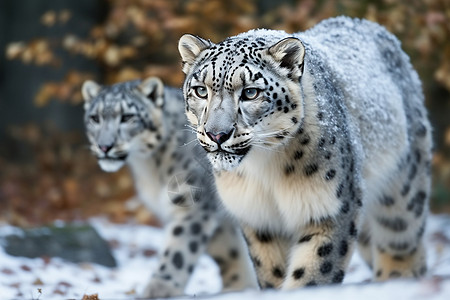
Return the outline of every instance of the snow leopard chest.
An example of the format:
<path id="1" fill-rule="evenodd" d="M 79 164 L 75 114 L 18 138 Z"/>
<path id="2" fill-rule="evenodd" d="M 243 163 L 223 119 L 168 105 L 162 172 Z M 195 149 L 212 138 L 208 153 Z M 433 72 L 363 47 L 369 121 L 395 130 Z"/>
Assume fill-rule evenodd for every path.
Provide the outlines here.
<path id="1" fill-rule="evenodd" d="M 340 204 L 334 200 L 335 194 L 335 184 L 324 187 L 320 179 L 314 176 L 309 177 L 301 176 L 287 179 L 279 158 L 267 156 L 267 153 L 255 151 L 235 172 L 224 172 L 216 177 L 217 188 L 222 198 L 225 207 L 242 222 L 255 228 L 290 234 L 297 232 L 306 224 L 338 213 Z"/>

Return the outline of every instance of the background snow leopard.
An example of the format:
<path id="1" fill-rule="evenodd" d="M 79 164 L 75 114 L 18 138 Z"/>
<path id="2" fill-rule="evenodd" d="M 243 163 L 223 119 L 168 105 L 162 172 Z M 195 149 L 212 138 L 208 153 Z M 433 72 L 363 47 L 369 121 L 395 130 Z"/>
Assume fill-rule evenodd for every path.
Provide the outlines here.
<path id="1" fill-rule="evenodd" d="M 178 41 L 186 75 L 184 86 L 187 117 L 197 129 L 197 136 L 213 167 L 218 190 L 225 207 L 239 220 L 244 231 L 261 287 L 288 288 L 341 282 L 357 238 L 363 256 L 373 269 L 374 278 L 381 280 L 392 277 L 424 275 L 426 268 L 422 239 L 430 190 L 431 130 L 424 104 L 420 81 L 396 38 L 379 25 L 363 20 L 341 17 L 324 21 L 304 33 L 288 34 L 282 31 L 254 30 L 227 39 L 217 44 L 191 35 L 185 35 Z"/>
<path id="2" fill-rule="evenodd" d="M 92 151 L 97 158 L 100 166 L 104 171 L 115 172 L 125 164 L 131 169 L 139 199 L 165 223 L 166 238 L 162 247 L 157 269 L 153 273 L 150 282 L 144 290 L 143 297 L 165 297 L 181 295 L 200 255 L 207 251 L 220 266 L 224 290 L 236 290 L 254 286 L 255 279 L 251 269 L 246 248 L 239 231 L 217 208 L 218 200 L 213 182 L 209 164 L 205 159 L 202 151 L 195 151 L 195 135 L 187 128 L 181 91 L 164 85 L 158 78 L 149 78 L 142 81 L 133 81 L 120 83 L 110 86 L 101 86 L 91 81 L 84 82 L 82 93 L 85 100 L 85 124 Z"/>

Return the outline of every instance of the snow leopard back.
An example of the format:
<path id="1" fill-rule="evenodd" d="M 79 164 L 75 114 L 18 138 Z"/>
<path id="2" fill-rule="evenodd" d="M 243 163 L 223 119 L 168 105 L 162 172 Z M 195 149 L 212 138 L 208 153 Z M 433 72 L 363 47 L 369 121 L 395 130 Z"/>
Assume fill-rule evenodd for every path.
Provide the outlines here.
<path id="1" fill-rule="evenodd" d="M 378 24 L 368 21 L 342 17 L 324 21 L 304 33 L 295 35 L 304 42 L 306 49 L 306 66 L 313 77 L 319 77 L 323 80 L 316 80 L 314 88 L 319 107 L 336 106 L 338 110 L 334 116 L 328 115 L 325 119 L 332 124 L 331 129 L 336 128 L 336 124 L 343 124 L 341 118 L 347 116 L 358 161 L 364 161 L 363 176 L 377 177 L 374 170 L 386 168 L 392 170 L 400 165 L 410 169 L 408 177 L 403 179 L 403 197 L 407 195 L 406 191 L 413 182 L 417 169 L 429 170 L 431 163 L 431 152 L 432 144 L 431 127 L 427 117 L 421 85 L 418 75 L 412 67 L 408 56 L 402 51 L 400 43 L 395 37 Z M 392 178 L 382 175 L 377 184 L 389 184 Z M 369 184 L 367 193 L 382 197 Z"/>
<path id="2" fill-rule="evenodd" d="M 296 35 L 302 40 L 307 48 L 310 43 L 312 47 L 307 53 L 307 59 L 310 70 L 316 76 L 328 76 L 330 81 L 342 89 L 342 100 L 354 119 L 353 123 L 361 123 L 356 129 L 364 143 L 373 145 L 366 148 L 378 147 L 397 135 L 390 131 L 389 125 L 399 121 L 396 116 L 389 115 L 390 108 L 396 100 L 403 105 L 406 116 L 404 121 L 407 128 L 405 133 L 411 142 L 415 139 L 417 131 L 425 132 L 430 129 L 423 104 L 424 100 L 420 81 L 416 72 L 412 67 L 408 57 L 402 50 L 399 41 L 382 27 L 375 23 L 362 20 L 341 17 L 324 21 L 310 30 Z M 325 99 L 337 93 L 336 87 L 330 86 L 315 91 Z M 391 98 L 385 95 L 392 94 Z"/>

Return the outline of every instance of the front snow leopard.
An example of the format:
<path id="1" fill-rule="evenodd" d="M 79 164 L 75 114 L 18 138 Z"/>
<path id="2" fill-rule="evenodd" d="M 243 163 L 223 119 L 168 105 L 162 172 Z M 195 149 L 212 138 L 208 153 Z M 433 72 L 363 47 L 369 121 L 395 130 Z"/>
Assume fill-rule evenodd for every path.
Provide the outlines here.
<path id="1" fill-rule="evenodd" d="M 367 21 L 341 17 L 324 21 L 306 32 L 293 34 L 269 30 L 253 30 L 227 39 L 217 44 L 192 35 L 184 35 L 178 43 L 185 74 L 184 92 L 187 118 L 197 129 L 197 137 L 213 167 L 218 190 L 225 207 L 240 223 L 246 238 L 261 288 L 289 288 L 341 282 L 356 243 L 377 281 L 397 277 L 419 277 L 427 271 L 422 239 L 430 190 L 431 130 L 424 107 L 420 81 L 396 38 L 379 25 Z"/>
<path id="2" fill-rule="evenodd" d="M 195 135 L 186 128 L 187 121 L 185 116 L 181 90 L 165 86 L 158 78 L 148 78 L 142 81 L 138 80 L 120 83 L 110 86 L 101 86 L 91 81 L 84 82 L 82 93 L 85 100 L 85 124 L 92 151 L 97 158 L 100 166 L 104 171 L 115 172 L 125 164 L 130 168 L 138 197 L 164 224 L 166 235 L 156 269 L 141 296 L 154 298 L 182 295 L 199 257 L 205 253 L 209 253 L 218 264 L 221 271 L 224 290 L 238 290 L 255 285 L 245 245 L 236 227 L 215 207 L 218 201 L 211 175 L 210 167 L 202 151 L 196 151 L 194 145 Z"/>

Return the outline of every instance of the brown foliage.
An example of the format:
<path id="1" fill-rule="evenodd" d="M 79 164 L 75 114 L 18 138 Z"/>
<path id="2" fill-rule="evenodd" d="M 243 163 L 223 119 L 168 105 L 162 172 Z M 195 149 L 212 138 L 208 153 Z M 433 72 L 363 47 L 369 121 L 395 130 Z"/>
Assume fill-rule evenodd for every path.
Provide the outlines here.
<path id="1" fill-rule="evenodd" d="M 439 84 L 450 91 L 450 25 L 449 5 L 446 0 L 407 1 L 399 0 L 361 1 L 355 0 L 345 0 L 315 1 L 311 0 L 281 1 L 270 9 L 263 11 L 260 6 L 271 1 L 257 0 L 246 1 L 196 0 L 184 1 L 146 0 L 110 0 L 106 21 L 92 29 L 89 36 L 79 37 L 69 32 L 59 41 L 50 41 L 44 38 L 38 38 L 28 42 L 16 42 L 8 45 L 6 55 L 8 59 L 20 59 L 25 63 L 57 66 L 61 63 L 54 53 L 56 47 L 97 61 L 105 67 L 106 83 L 112 83 L 124 80 L 134 79 L 149 75 L 159 75 L 169 84 L 180 85 L 183 77 L 179 67 L 179 55 L 177 49 L 177 41 L 182 34 L 191 33 L 208 38 L 216 42 L 225 38 L 253 28 L 262 27 L 285 30 L 289 32 L 305 30 L 325 18 L 343 14 L 355 17 L 361 17 L 380 23 L 400 38 L 406 51 L 412 56 L 414 64 L 423 75 L 426 91 L 429 84 L 434 85 Z M 48 99 L 72 100 L 73 104 L 81 101 L 78 94 L 69 92 L 78 89 L 80 82 L 65 79 L 61 82 L 44 85 L 37 100 L 38 104 L 45 104 Z M 40 20 L 46 26 L 57 26 L 66 22 L 72 17 L 69 10 L 57 11 L 47 11 Z M 75 69 L 72 73 L 86 78 Z"/>

